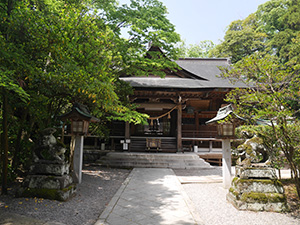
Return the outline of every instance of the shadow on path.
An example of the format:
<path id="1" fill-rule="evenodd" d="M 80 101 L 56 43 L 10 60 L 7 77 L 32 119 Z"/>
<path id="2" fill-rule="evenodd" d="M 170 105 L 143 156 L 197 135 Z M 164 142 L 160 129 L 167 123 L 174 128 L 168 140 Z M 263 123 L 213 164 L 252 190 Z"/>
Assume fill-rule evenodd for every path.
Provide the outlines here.
<path id="1" fill-rule="evenodd" d="M 140 224 L 144 225 L 151 224 L 172 224 L 181 225 L 202 224 L 195 211 L 192 207 L 192 204 L 182 188 L 173 170 L 169 169 L 147 168 L 135 168 L 131 173 L 123 185 L 114 197 L 109 205 L 102 214 L 99 221 L 95 224 L 126 225 L 131 225 Z"/>

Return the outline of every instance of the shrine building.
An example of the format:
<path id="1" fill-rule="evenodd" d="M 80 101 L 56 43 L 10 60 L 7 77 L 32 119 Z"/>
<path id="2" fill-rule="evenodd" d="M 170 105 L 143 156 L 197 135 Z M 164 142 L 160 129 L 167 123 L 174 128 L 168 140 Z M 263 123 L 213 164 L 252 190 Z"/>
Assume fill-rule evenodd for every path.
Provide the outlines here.
<path id="1" fill-rule="evenodd" d="M 229 59 L 217 58 L 183 58 L 175 61 L 179 67 L 179 71 L 169 71 L 163 79 L 155 74 L 143 77 L 137 76 L 131 76 L 121 77 L 120 79 L 130 84 L 134 90 L 134 94 L 130 96 L 130 101 L 137 106 L 137 111 L 149 115 L 148 125 L 136 125 L 118 121 L 114 121 L 111 126 L 110 145 L 111 150 L 119 151 L 123 150 L 133 152 L 150 151 L 172 153 L 184 151 L 193 151 L 195 147 L 200 151 L 207 152 L 221 152 L 222 145 L 221 140 L 217 139 L 217 130 L 216 125 L 206 125 L 205 122 L 215 117 L 219 108 L 226 104 L 224 100 L 227 93 L 234 88 L 245 87 L 245 84 L 239 83 L 232 84 L 229 79 L 220 77 L 221 72 L 220 67 L 230 67 Z M 124 143 L 128 143 L 126 146 L 124 150 Z"/>

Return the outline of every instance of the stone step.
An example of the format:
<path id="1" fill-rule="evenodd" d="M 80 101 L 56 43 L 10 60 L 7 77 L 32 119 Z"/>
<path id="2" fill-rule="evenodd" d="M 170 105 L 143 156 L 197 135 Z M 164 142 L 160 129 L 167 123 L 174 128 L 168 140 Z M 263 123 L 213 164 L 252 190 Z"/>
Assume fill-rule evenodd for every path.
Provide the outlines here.
<path id="1" fill-rule="evenodd" d="M 208 168 L 212 166 L 208 165 L 207 165 L 199 163 L 175 163 L 157 162 L 150 162 L 130 161 L 132 162 L 126 161 L 109 161 L 111 162 L 103 161 L 99 161 L 101 162 L 97 162 L 97 164 L 108 166 L 118 167 L 119 164 L 121 168 L 122 167 L 126 166 L 131 167 L 135 167 L 138 165 L 143 165 L 143 166 L 152 168 L 153 167 L 159 167 L 157 166 L 164 168 L 185 168 L 189 167 L 198 168 Z"/>
<path id="2" fill-rule="evenodd" d="M 97 165 L 101 165 L 113 167 L 131 168 L 136 167 L 160 168 L 174 168 L 178 169 L 183 168 L 181 169 L 204 168 L 214 168 L 210 164 L 206 162 L 195 154 L 172 154 L 160 153 L 156 154 L 150 153 L 151 154 L 143 153 L 110 153 L 95 162 Z"/>
<path id="3" fill-rule="evenodd" d="M 195 159 L 199 159 L 199 156 L 196 154 L 184 154 L 178 153 L 180 154 L 172 153 L 173 154 L 165 153 L 132 153 L 124 152 L 126 153 L 118 152 L 111 152 L 106 155 L 106 156 L 112 158 L 119 158 L 117 157 L 126 158 L 134 158 L 134 159 L 138 158 L 157 159 Z"/>
<path id="4" fill-rule="evenodd" d="M 210 166 L 204 165 L 206 166 L 200 165 L 195 165 L 177 164 L 158 163 L 145 163 L 145 164 L 138 162 L 123 162 L 121 163 L 109 163 L 109 166 L 108 164 L 98 163 L 93 164 L 93 165 L 97 165 L 113 167 L 122 168 L 132 168 L 136 167 L 149 168 L 163 168 L 182 169 L 212 169 L 212 167 Z"/>
<path id="5" fill-rule="evenodd" d="M 160 159 L 156 160 L 138 159 L 131 159 L 113 158 L 115 159 L 109 158 L 104 158 L 96 161 L 99 162 L 107 162 L 107 161 L 116 163 L 129 162 L 135 163 L 133 162 L 147 163 L 151 164 L 152 163 L 161 163 L 174 164 L 178 164 L 195 165 L 209 165 L 205 161 L 200 159 L 201 160 L 162 160 Z"/>

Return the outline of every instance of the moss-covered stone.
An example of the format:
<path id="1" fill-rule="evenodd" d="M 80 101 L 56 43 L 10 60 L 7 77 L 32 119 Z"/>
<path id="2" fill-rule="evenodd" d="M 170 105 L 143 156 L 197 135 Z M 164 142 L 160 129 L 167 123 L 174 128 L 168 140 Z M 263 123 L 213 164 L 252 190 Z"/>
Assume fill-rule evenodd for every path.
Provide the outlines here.
<path id="1" fill-rule="evenodd" d="M 268 198 L 267 198 L 265 193 L 257 193 L 253 192 L 247 193 L 248 192 L 241 194 L 241 200 L 248 203 L 258 202 L 261 203 L 266 203 L 268 202 Z"/>
<path id="2" fill-rule="evenodd" d="M 264 193 L 250 192 L 246 192 L 241 195 L 241 200 L 248 203 L 253 203 L 255 202 L 267 204 L 265 203 L 277 203 L 282 202 L 282 203 L 286 202 L 286 196 L 282 194 L 276 193 Z"/>
<path id="3" fill-rule="evenodd" d="M 237 177 L 232 180 L 232 186 L 229 190 L 229 192 L 226 197 L 228 201 L 234 205 L 237 208 L 241 210 L 266 211 L 283 212 L 288 211 L 288 207 L 287 202 L 282 183 L 273 176 L 275 173 L 272 168 L 264 167 L 247 167 L 237 166 L 236 169 L 237 173 Z"/>
<path id="4" fill-rule="evenodd" d="M 259 183 L 268 184 L 274 185 L 278 185 L 282 186 L 282 184 L 279 180 L 275 179 L 274 180 L 264 179 L 242 179 L 236 178 L 238 179 L 233 179 L 233 180 L 236 184 L 240 183 L 247 184 L 251 184 L 255 182 Z"/>
<path id="5" fill-rule="evenodd" d="M 238 177 L 234 177 L 232 181 L 232 183 L 235 183 L 239 178 Z"/>
<path id="6" fill-rule="evenodd" d="M 229 190 L 230 193 L 235 196 L 236 199 L 239 199 L 239 192 L 237 192 L 232 186 Z"/>
<path id="7" fill-rule="evenodd" d="M 276 179 L 276 172 L 274 168 L 259 166 L 246 166 L 246 168 L 243 164 L 243 166 L 239 165 L 240 166 L 236 166 L 236 176 L 241 178 L 244 179 L 250 179 L 254 178 L 259 179 Z"/>
<path id="8" fill-rule="evenodd" d="M 65 201 L 74 194 L 76 187 L 75 183 L 63 189 L 55 189 L 37 188 L 26 188 L 21 195 L 21 196 L 26 197 L 35 197 L 48 199 L 61 201 Z"/>
<path id="9" fill-rule="evenodd" d="M 243 179 L 237 178 L 239 179 L 233 179 L 232 186 L 236 191 L 241 192 L 252 192 L 273 193 L 279 193 L 283 194 L 284 192 L 283 186 L 281 182 L 277 180 L 261 179 Z"/>

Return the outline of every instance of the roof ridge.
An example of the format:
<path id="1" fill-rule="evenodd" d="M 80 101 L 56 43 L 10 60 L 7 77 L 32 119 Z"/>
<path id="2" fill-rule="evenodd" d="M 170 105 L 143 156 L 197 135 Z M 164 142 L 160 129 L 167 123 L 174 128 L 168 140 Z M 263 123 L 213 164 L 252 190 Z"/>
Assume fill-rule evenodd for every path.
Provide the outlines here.
<path id="1" fill-rule="evenodd" d="M 184 58 L 179 58 L 176 60 L 204 60 L 202 61 L 206 60 L 210 60 L 219 61 L 217 60 L 222 61 L 226 61 L 224 60 L 229 61 L 231 60 L 228 58 L 207 58 L 193 57 L 186 57 Z"/>

